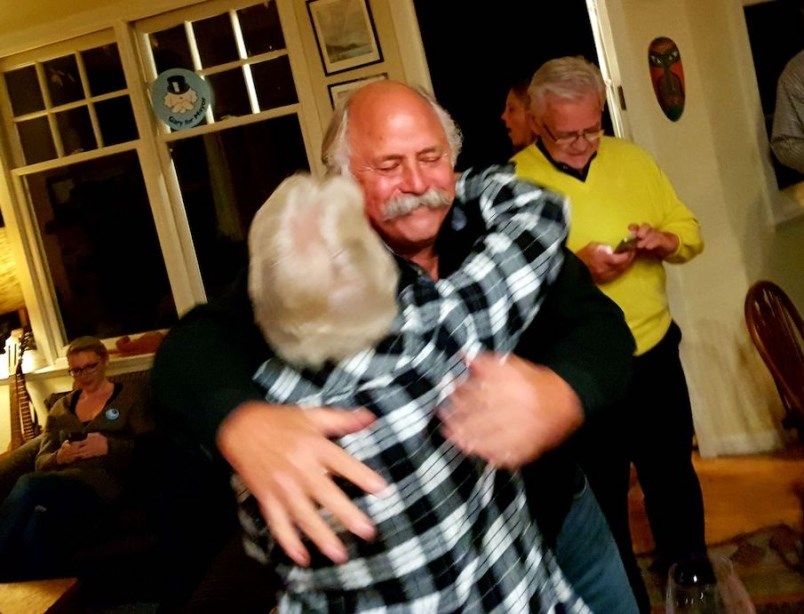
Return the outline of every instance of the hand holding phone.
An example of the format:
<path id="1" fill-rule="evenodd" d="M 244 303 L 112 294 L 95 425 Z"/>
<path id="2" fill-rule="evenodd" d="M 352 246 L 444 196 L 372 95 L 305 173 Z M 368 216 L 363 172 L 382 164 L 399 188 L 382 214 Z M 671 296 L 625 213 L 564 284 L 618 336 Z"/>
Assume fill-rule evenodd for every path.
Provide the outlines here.
<path id="1" fill-rule="evenodd" d="M 613 253 L 622 253 L 636 249 L 637 237 L 635 236 L 630 236 L 623 238 L 615 248 Z"/>

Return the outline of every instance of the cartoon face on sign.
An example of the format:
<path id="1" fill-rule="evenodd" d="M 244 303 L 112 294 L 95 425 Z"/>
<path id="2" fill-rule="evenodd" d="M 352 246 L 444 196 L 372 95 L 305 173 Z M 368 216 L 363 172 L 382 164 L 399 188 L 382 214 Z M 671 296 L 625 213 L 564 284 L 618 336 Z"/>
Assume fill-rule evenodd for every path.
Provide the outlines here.
<path id="1" fill-rule="evenodd" d="M 666 37 L 660 37 L 653 40 L 649 45 L 648 56 L 651 78 L 657 100 L 664 114 L 672 121 L 677 121 L 683 113 L 685 102 L 685 89 L 683 67 L 680 51 L 674 41 Z"/>

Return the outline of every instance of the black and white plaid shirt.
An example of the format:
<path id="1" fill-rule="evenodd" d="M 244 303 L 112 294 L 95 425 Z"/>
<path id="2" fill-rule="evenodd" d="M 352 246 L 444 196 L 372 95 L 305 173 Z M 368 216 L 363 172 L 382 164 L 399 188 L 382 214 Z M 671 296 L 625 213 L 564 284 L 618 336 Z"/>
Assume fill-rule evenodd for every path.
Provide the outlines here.
<path id="1" fill-rule="evenodd" d="M 567 232 L 567 207 L 562 197 L 517 180 L 511 166 L 465 172 L 458 181 L 455 208 L 479 207 L 488 229 L 458 272 L 437 282 L 422 273 L 399 293 L 400 310 L 389 336 L 376 346 L 332 367 L 316 371 L 299 371 L 274 358 L 264 363 L 255 376 L 271 402 L 314 406 L 369 407 L 379 418 L 370 428 L 336 440 L 346 451 L 381 474 L 390 486 L 378 496 L 366 495 L 350 484 L 341 484 L 354 501 L 377 525 L 377 538 L 368 543 L 350 534 L 328 512 L 321 512 L 349 549 L 349 562 L 336 565 L 318 553 L 309 568 L 296 567 L 280 552 L 271 553 L 272 543 L 254 498 L 240 485 L 241 517 L 248 553 L 263 561 L 273 556 L 286 587 L 279 606 L 282 611 L 351 612 L 585 612 L 589 610 L 572 591 L 549 551 L 542 547 L 541 536 L 528 511 L 521 478 L 465 456 L 441 436 L 435 410 L 467 373 L 466 363 L 480 350 L 510 352 L 537 312 L 546 291 L 563 264 L 560 249 Z"/>

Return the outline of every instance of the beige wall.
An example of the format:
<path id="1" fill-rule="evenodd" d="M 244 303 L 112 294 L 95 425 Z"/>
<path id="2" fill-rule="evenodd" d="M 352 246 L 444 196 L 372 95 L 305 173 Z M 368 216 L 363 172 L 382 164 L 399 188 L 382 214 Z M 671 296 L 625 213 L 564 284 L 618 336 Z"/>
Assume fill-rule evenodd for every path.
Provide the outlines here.
<path id="1" fill-rule="evenodd" d="M 652 152 L 669 175 L 682 198 L 701 219 L 706 245 L 705 253 L 690 264 L 671 268 L 670 283 L 672 308 L 685 333 L 682 351 L 693 397 L 696 426 L 703 454 L 736 453 L 771 447 L 780 443 L 773 415 L 778 416 L 781 403 L 747 335 L 743 317 L 743 300 L 749 284 L 758 278 L 772 278 L 788 290 L 795 301 L 804 308 L 804 216 L 777 225 L 780 196 L 774 182 L 740 0 L 607 0 L 628 109 L 632 138 Z M 648 76 L 647 47 L 656 36 L 668 36 L 678 42 L 685 68 L 687 103 L 683 117 L 675 124 L 665 118 L 656 102 Z"/>

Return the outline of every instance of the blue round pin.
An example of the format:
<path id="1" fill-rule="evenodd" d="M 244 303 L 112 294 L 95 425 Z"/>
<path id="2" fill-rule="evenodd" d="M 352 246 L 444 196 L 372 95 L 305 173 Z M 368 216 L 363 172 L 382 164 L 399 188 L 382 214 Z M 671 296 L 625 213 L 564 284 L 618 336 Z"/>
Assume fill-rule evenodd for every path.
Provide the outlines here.
<path id="1" fill-rule="evenodd" d="M 162 72 L 155 81 L 152 87 L 152 106 L 157 116 L 172 129 L 179 130 L 195 127 L 205 119 L 207 111 L 211 106 L 213 97 L 211 89 L 207 81 L 192 71 L 180 68 L 174 68 Z"/>
<path id="2" fill-rule="evenodd" d="M 118 409 L 114 408 L 109 408 L 105 410 L 105 416 L 107 420 L 111 421 L 115 421 L 120 417 L 120 413 Z"/>

